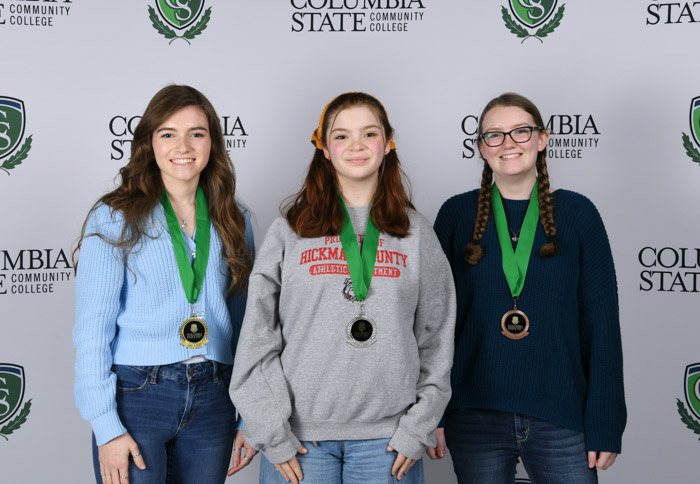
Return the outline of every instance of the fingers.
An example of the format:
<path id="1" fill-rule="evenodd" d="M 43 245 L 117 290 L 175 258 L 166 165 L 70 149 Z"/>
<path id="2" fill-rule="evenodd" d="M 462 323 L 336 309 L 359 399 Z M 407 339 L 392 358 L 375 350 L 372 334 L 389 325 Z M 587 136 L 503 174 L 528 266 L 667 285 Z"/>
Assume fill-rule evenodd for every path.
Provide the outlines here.
<path id="1" fill-rule="evenodd" d="M 446 452 L 445 439 L 445 435 L 444 428 L 436 428 L 436 437 L 437 443 L 436 450 L 438 458 L 442 458 L 445 456 Z"/>
<path id="2" fill-rule="evenodd" d="M 596 467 L 597 457 L 597 452 L 593 451 L 588 451 L 587 455 L 588 457 L 588 467 L 591 469 L 595 467 Z"/>
<path id="3" fill-rule="evenodd" d="M 436 447 L 427 449 L 427 453 L 429 457 L 433 460 L 440 459 L 444 457 L 446 452 L 444 430 L 444 428 L 436 428 Z"/>
<path id="4" fill-rule="evenodd" d="M 306 454 L 308 453 L 308 449 L 307 449 L 302 445 L 301 445 L 298 450 L 297 452 L 301 454 Z"/>
<path id="5" fill-rule="evenodd" d="M 407 457 L 400 453 L 398 453 L 393 465 L 391 475 L 395 475 L 399 482 L 403 476 L 407 474 L 407 473 L 416 461 Z"/>
<path id="6" fill-rule="evenodd" d="M 299 481 L 303 479 L 303 475 L 298 460 L 294 457 L 288 461 L 281 464 L 275 464 L 275 468 L 279 471 L 286 482 L 291 482 L 294 484 L 298 484 Z"/>
<path id="7" fill-rule="evenodd" d="M 397 473 L 406 459 L 407 458 L 400 453 L 398 453 L 396 457 L 391 470 L 391 474 L 392 476 L 397 475 Z M 389 447 L 387 448 L 392 450 L 393 452 L 393 448 Z"/>
<path id="8" fill-rule="evenodd" d="M 135 465 L 142 470 L 146 470 L 146 464 L 144 459 L 140 452 L 138 447 L 135 441 L 131 447 L 130 445 L 130 453 Z"/>
<path id="9" fill-rule="evenodd" d="M 232 467 L 228 470 L 227 475 L 231 476 L 247 466 L 252 460 L 257 453 L 258 452 L 251 447 L 241 438 L 242 444 L 234 444 L 232 463 Z M 243 445 L 243 448 L 238 448 L 237 445 Z M 236 441 L 238 441 L 238 437 L 237 435 Z"/>
<path id="10" fill-rule="evenodd" d="M 597 467 L 602 470 L 605 470 L 612 466 L 616 459 L 617 454 L 609 452 L 600 452 L 597 461 Z"/>

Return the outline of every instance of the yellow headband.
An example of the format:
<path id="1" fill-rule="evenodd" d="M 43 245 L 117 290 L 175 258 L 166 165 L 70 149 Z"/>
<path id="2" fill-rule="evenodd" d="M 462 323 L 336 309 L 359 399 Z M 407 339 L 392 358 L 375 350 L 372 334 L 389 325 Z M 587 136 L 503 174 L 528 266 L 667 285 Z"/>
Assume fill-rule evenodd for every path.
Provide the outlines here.
<path id="1" fill-rule="evenodd" d="M 311 143 L 318 149 L 322 151 L 324 147 L 322 143 L 322 132 L 325 115 L 328 108 L 330 104 L 342 95 L 347 94 L 360 92 L 358 91 L 354 91 L 339 95 L 332 99 L 324 108 L 321 114 L 318 128 L 314 130 L 311 139 Z M 394 150 L 397 148 L 392 137 L 390 148 Z M 377 100 L 382 108 L 386 111 L 382 104 Z"/>

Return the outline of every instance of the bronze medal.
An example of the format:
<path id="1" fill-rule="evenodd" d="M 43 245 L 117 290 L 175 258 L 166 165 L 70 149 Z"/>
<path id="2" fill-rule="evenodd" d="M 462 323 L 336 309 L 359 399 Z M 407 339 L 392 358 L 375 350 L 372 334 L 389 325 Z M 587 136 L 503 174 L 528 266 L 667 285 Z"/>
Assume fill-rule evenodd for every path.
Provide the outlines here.
<path id="1" fill-rule="evenodd" d="M 191 317 L 183 322 L 180 328 L 180 335 L 181 339 L 180 344 L 191 349 L 197 349 L 202 347 L 208 343 L 208 327 L 203 319 L 196 317 Z"/>
<path id="2" fill-rule="evenodd" d="M 529 320 L 525 313 L 517 309 L 512 309 L 504 314 L 501 321 L 502 333 L 505 336 L 510 339 L 517 340 L 521 339 L 529 335 L 528 328 L 529 330 Z"/>

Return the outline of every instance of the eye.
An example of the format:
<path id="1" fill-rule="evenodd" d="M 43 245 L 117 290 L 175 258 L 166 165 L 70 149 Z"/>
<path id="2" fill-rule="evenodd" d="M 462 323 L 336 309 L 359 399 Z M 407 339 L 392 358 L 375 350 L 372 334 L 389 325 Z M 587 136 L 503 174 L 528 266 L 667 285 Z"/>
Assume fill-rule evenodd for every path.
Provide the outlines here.
<path id="1" fill-rule="evenodd" d="M 347 139 L 347 136 L 343 134 L 337 134 L 334 139 L 337 140 L 343 140 Z"/>
<path id="2" fill-rule="evenodd" d="M 484 138 L 490 140 L 498 138 L 503 133 L 497 132 L 488 132 L 484 134 Z"/>
<path id="3" fill-rule="evenodd" d="M 171 133 L 162 133 L 160 137 L 163 138 L 172 138 L 173 136 L 173 134 Z"/>
<path id="4" fill-rule="evenodd" d="M 515 131 L 515 134 L 518 135 L 522 135 L 529 134 L 530 130 L 529 128 L 525 127 L 521 128 L 517 128 Z"/>
<path id="5" fill-rule="evenodd" d="M 201 132 L 197 132 L 192 134 L 192 136 L 195 138 L 203 138 L 205 137 L 205 133 Z"/>
<path id="6" fill-rule="evenodd" d="M 369 131 L 371 132 L 367 132 L 365 136 L 370 137 L 374 137 L 378 136 L 378 133 L 373 131 Z"/>

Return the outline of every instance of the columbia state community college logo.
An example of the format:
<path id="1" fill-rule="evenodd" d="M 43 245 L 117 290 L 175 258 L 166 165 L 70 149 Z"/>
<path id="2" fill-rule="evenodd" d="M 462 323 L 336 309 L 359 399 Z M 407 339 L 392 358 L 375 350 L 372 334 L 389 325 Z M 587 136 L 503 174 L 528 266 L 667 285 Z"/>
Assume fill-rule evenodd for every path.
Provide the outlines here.
<path id="1" fill-rule="evenodd" d="M 9 175 L 11 170 L 22 163 L 26 158 L 31 148 L 32 140 L 32 135 L 28 136 L 23 142 L 26 119 L 26 113 L 23 101 L 15 98 L 0 96 L 0 169 Z"/>
<path id="2" fill-rule="evenodd" d="M 153 27 L 171 43 L 178 39 L 182 39 L 188 43 L 205 30 L 210 19 L 211 13 L 211 6 L 204 11 L 204 0 L 156 0 L 157 13 L 153 6 L 148 6 L 149 17 L 152 23 Z"/>
<path id="3" fill-rule="evenodd" d="M 557 9 L 558 0 L 509 0 L 510 14 L 506 6 L 501 6 L 502 17 L 508 30 L 519 38 L 523 39 L 521 43 L 530 38 L 535 38 L 542 42 L 542 38 L 546 37 L 554 31 L 559 26 L 564 15 L 565 4 Z"/>
<path id="4" fill-rule="evenodd" d="M 682 133 L 683 146 L 687 154 L 693 162 L 700 164 L 700 152 L 697 147 L 700 147 L 700 95 L 691 101 L 690 110 L 690 129 L 693 140 L 692 142 L 690 138 L 686 133 Z"/>
<path id="5" fill-rule="evenodd" d="M 684 381 L 685 401 L 692 414 L 690 414 L 681 400 L 677 398 L 677 408 L 682 421 L 688 429 L 692 430 L 696 434 L 700 435 L 700 422 L 696 419 L 700 419 L 700 363 L 695 363 L 686 367 Z"/>
<path id="6" fill-rule="evenodd" d="M 24 396 L 25 384 L 25 377 L 24 370 L 22 366 L 5 363 L 0 363 L 0 436 L 9 441 L 7 436 L 10 435 L 20 428 L 26 421 L 31 408 L 31 398 L 22 406 Z"/>

